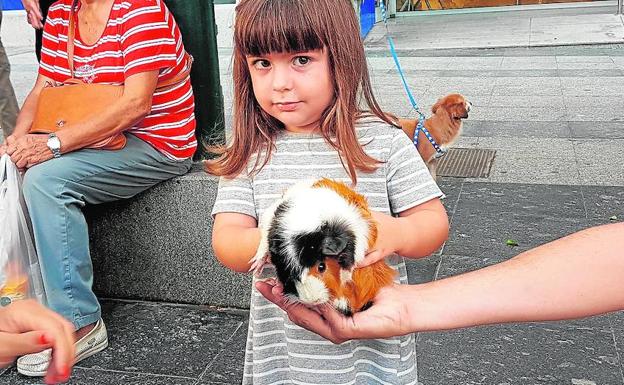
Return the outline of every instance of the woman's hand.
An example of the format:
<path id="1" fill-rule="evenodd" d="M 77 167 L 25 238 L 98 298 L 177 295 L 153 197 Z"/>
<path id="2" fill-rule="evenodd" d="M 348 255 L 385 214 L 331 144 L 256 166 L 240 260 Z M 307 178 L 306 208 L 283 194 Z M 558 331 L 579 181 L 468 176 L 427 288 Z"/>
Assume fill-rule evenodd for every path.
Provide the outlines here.
<path id="1" fill-rule="evenodd" d="M 53 154 L 47 145 L 48 136 L 40 134 L 29 134 L 16 139 L 8 141 L 6 152 L 16 166 L 20 170 L 32 167 L 40 163 L 44 162 L 53 158 Z"/>
<path id="2" fill-rule="evenodd" d="M 75 353 L 74 344 L 74 327 L 59 315 L 47 309 L 33 300 L 19 300 L 4 308 L 0 308 L 0 369 L 12 364 L 18 356 L 39 352 L 52 347 L 52 359 L 45 379 L 48 384 L 67 382 L 74 362 Z"/>
<path id="3" fill-rule="evenodd" d="M 407 305 L 407 292 L 406 287 L 399 285 L 389 286 L 381 289 L 375 299 L 373 306 L 362 312 L 355 313 L 352 317 L 346 317 L 329 305 L 322 305 L 312 309 L 300 303 L 295 303 L 284 298 L 282 285 L 272 279 L 265 281 L 258 281 L 255 286 L 268 300 L 274 303 L 285 311 L 292 322 L 325 338 L 337 344 L 353 339 L 385 338 L 412 333 L 410 316 Z"/>
<path id="4" fill-rule="evenodd" d="M 43 22 L 43 17 L 41 9 L 38 0 L 22 0 L 22 3 L 27 13 L 27 21 L 33 28 L 37 29 L 41 29 L 44 27 Z"/>
<path id="5" fill-rule="evenodd" d="M 372 264 L 394 253 L 398 250 L 400 244 L 400 240 L 397 240 L 397 232 L 393 227 L 395 223 L 396 219 L 389 215 L 378 212 L 371 211 L 374 220 L 377 224 L 377 229 L 378 231 L 376 243 L 372 248 L 368 250 L 365 259 L 357 264 L 358 269 Z"/>

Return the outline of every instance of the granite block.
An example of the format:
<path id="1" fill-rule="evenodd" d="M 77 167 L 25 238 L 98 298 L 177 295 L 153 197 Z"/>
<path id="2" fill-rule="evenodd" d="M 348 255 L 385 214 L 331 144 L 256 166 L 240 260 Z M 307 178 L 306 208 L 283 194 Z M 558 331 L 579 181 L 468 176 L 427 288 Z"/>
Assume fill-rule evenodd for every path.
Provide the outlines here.
<path id="1" fill-rule="evenodd" d="M 418 284 L 432 281 L 436 279 L 437 274 L 441 259 L 441 255 L 437 253 L 424 258 L 414 259 L 406 259 L 406 265 L 408 280 L 409 284 Z"/>
<path id="2" fill-rule="evenodd" d="M 580 64 L 583 63 L 614 63 L 613 59 L 609 56 L 587 55 L 567 55 L 563 56 L 555 56 L 554 58 L 557 63 L 575 64 L 576 63 Z"/>
<path id="3" fill-rule="evenodd" d="M 481 137 L 525 138 L 570 138 L 570 129 L 567 121 L 527 121 L 523 120 L 513 121 L 499 121 L 477 120 L 468 119 L 464 122 L 462 134 L 466 136 Z"/>
<path id="4" fill-rule="evenodd" d="M 488 107 L 481 107 L 470 113 L 472 118 L 479 120 L 490 120 L 499 121 L 503 120 L 510 121 L 518 121 L 522 120 L 529 121 L 552 121 L 565 120 L 567 111 L 564 107 L 492 107 L 486 106 Z"/>
<path id="5" fill-rule="evenodd" d="M 624 121 L 624 116 L 621 109 L 618 109 L 617 106 L 599 105 L 584 105 L 582 106 L 577 106 L 572 108 L 568 108 L 568 111 L 565 117 L 565 120 L 574 121 L 602 121 L 606 122 L 619 121 Z"/>
<path id="6" fill-rule="evenodd" d="M 71 378 L 67 385 L 195 385 L 198 379 L 179 376 L 168 376 L 154 375 L 139 373 L 132 373 L 120 371 L 112 371 L 97 369 L 87 369 L 76 367 L 72 372 Z M 44 385 L 43 378 L 35 378 L 23 376 L 17 373 L 16 369 L 12 368 L 7 374 L 0 378 L 0 382 L 4 385 Z"/>
<path id="7" fill-rule="evenodd" d="M 529 96 L 515 95 L 493 95 L 488 104 L 488 107 L 525 107 L 546 108 L 550 107 L 559 109 L 565 107 L 563 95 L 533 95 Z"/>
<path id="8" fill-rule="evenodd" d="M 518 141 L 513 137 L 491 137 L 487 138 L 479 138 L 479 147 L 497 150 L 497 156 L 503 154 L 531 157 L 538 156 L 548 156 L 566 159 L 570 158 L 574 156 L 574 146 L 570 140 L 563 138 L 552 138 L 536 137 L 518 138 Z M 544 124 L 549 123 L 540 122 Z"/>
<path id="9" fill-rule="evenodd" d="M 619 68 L 611 61 L 606 61 L 604 62 L 558 62 L 558 69 L 566 70 L 570 69 L 577 70 L 584 70 L 586 71 L 591 70 L 593 75 L 595 76 L 594 70 L 615 70 Z"/>
<path id="10" fill-rule="evenodd" d="M 445 195 L 445 197 L 442 201 L 449 217 L 449 221 L 453 222 L 452 221 L 453 217 L 459 198 L 464 181 L 465 180 L 461 178 L 443 177 L 438 177 L 436 181 L 438 185 L 441 190 Z"/>
<path id="11" fill-rule="evenodd" d="M 570 121 L 569 123 L 572 138 L 583 139 L 624 139 L 624 121 L 609 122 L 599 121 Z"/>
<path id="12" fill-rule="evenodd" d="M 607 96 L 624 95 L 624 78 L 614 76 L 608 77 L 561 77 L 560 79 L 563 92 L 566 96 Z"/>
<path id="13" fill-rule="evenodd" d="M 198 378 L 220 353 L 230 348 L 232 338 L 248 317 L 242 312 L 231 313 L 215 311 L 207 308 L 188 306 L 176 306 L 154 303 L 127 303 L 115 301 L 103 301 L 103 318 L 107 325 L 109 340 L 109 348 L 81 362 L 79 366 L 83 368 L 128 372 L 146 373 L 154 375 L 177 376 L 181 375 L 192 378 Z"/>
<path id="14" fill-rule="evenodd" d="M 576 186 L 515 184 L 475 182 L 466 181 L 463 187 L 443 255 L 458 255 L 490 259 L 498 261 L 506 259 L 526 250 L 587 227 L 586 215 L 580 187 Z M 512 248 L 505 243 L 509 239 L 516 241 L 520 245 Z"/>
<path id="15" fill-rule="evenodd" d="M 622 385 L 622 377 L 619 357 L 613 342 L 612 333 L 594 329 L 571 328 L 554 324 L 525 324 L 484 327 L 437 333 L 420 333 L 418 342 L 419 380 L 423 385 L 442 384 L 448 385 L 497 384 L 517 385 L 534 384 L 603 384 Z"/>
<path id="16" fill-rule="evenodd" d="M 503 77 L 499 78 L 496 78 L 496 83 L 493 91 L 493 95 L 518 95 L 522 96 L 539 95 L 552 95 L 557 96 L 561 95 L 561 85 L 558 78 L 548 77 L 521 78 L 515 77 Z"/>
<path id="17" fill-rule="evenodd" d="M 86 210 L 90 225 L 91 248 L 95 274 L 94 287 L 97 294 L 105 297 L 153 300 L 157 301 L 189 303 L 242 308 L 248 307 L 251 279 L 248 275 L 234 273 L 220 264 L 215 257 L 210 243 L 212 227 L 211 211 L 216 195 L 218 179 L 202 172 L 197 171 L 161 184 L 129 200 L 91 207 Z"/>
<path id="18" fill-rule="evenodd" d="M 200 378 L 199 384 L 212 383 L 239 384 L 242 382 L 245 357 L 245 351 L 248 329 L 248 322 L 244 322 L 233 335 L 227 348 L 222 351 L 211 363 Z"/>
<path id="19" fill-rule="evenodd" d="M 530 57 L 504 57 L 502 62 L 501 67 L 507 70 L 529 70 L 552 69 L 557 69 L 557 62 L 555 57 L 551 56 L 532 56 Z"/>
<path id="20" fill-rule="evenodd" d="M 624 144 L 624 139 L 598 139 L 594 140 L 574 140 L 574 145 L 582 184 L 587 185 L 612 186 L 624 186 L 624 169 L 622 166 L 624 163 L 624 151 L 622 151 Z"/>
<path id="21" fill-rule="evenodd" d="M 582 189 L 588 216 L 588 221 L 593 225 L 605 224 L 624 221 L 624 187 L 618 186 L 582 186 Z"/>

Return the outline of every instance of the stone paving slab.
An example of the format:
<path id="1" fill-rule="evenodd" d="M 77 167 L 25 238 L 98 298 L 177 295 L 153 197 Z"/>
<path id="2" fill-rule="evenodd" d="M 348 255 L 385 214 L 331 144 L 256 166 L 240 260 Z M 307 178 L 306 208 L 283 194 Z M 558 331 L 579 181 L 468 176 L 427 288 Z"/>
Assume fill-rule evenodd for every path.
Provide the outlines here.
<path id="1" fill-rule="evenodd" d="M 468 256 L 482 258 L 492 258 L 499 261 L 509 258 L 521 252 L 587 227 L 586 214 L 580 186 L 537 185 L 531 184 L 509 184 L 467 181 L 463 185 L 448 240 L 444 248 L 444 254 Z M 516 240 L 518 247 L 510 247 L 505 244 L 508 239 Z"/>
<path id="2" fill-rule="evenodd" d="M 109 347 L 102 352 L 81 362 L 75 370 L 70 384 L 81 385 L 154 384 L 189 385 L 218 383 L 233 384 L 239 382 L 242 375 L 242 365 L 248 318 L 246 312 L 236 311 L 226 311 L 204 307 L 153 303 L 104 300 L 102 304 L 103 316 L 109 332 Z M 29 378 L 19 375 L 14 368 L 0 378 L 0 382 L 5 385 L 40 384 L 41 380 Z"/>
<path id="3" fill-rule="evenodd" d="M 551 324 L 525 324 L 492 326 L 436 333 L 420 333 L 418 339 L 418 358 L 419 380 L 423 385 L 436 384 L 464 385 L 471 384 L 507 384 L 514 385 L 537 384 L 602 384 L 619 385 L 623 384 L 617 349 L 613 340 L 613 333 L 592 328 L 571 328 L 553 323 Z"/>
<path id="4" fill-rule="evenodd" d="M 570 138 L 571 132 L 569 122 L 561 121 L 538 121 L 540 122 L 522 120 L 516 121 L 494 121 L 474 120 L 470 118 L 464 122 L 462 133 L 466 136 L 473 137 L 522 139 L 527 138 Z M 577 137 L 581 137 L 588 124 L 584 123 L 579 125 Z M 618 131 L 615 127 L 609 132 Z"/>

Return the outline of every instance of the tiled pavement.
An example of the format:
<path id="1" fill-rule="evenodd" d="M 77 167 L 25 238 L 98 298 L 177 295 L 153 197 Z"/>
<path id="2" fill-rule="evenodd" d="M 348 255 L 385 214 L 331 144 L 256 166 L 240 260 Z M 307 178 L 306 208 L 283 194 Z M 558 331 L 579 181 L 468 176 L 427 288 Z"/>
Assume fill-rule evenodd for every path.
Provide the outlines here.
<path id="1" fill-rule="evenodd" d="M 439 179 L 440 186 L 447 196 L 444 202 L 451 218 L 450 238 L 441 251 L 428 258 L 409 262 L 410 280 L 415 283 L 437 279 L 486 266 L 509 258 L 522 251 L 589 226 L 610 222 L 610 217 L 624 218 L 624 76 L 624 45 L 614 45 L 485 49 L 405 50 L 401 54 L 411 86 L 424 109 L 428 109 L 438 96 L 454 91 L 464 92 L 475 105 L 466 125 L 464 135 L 456 146 L 498 150 L 489 179 Z M 622 358 L 624 339 L 624 312 L 575 321 L 479 327 L 465 330 L 418 334 L 418 377 L 423 385 L 510 384 L 624 385 Z M 110 330 L 110 347 L 105 352 L 78 364 L 71 384 L 176 384 L 187 385 L 230 384 L 240 383 L 247 324 L 246 311 L 180 305 L 104 300 L 104 318 Z M 391 62 L 383 50 L 369 50 L 375 90 L 384 109 L 400 115 L 410 115 L 409 107 Z M 34 64 L 28 53 L 14 52 L 11 56 L 18 95 L 25 95 Z M 14 368 L 0 378 L 0 384 L 39 384 L 15 373 Z M 222 69 L 225 98 L 231 100 L 227 66 Z M 228 63 L 229 50 L 222 50 L 222 64 Z M 511 249 L 504 241 L 514 239 L 520 245 Z"/>

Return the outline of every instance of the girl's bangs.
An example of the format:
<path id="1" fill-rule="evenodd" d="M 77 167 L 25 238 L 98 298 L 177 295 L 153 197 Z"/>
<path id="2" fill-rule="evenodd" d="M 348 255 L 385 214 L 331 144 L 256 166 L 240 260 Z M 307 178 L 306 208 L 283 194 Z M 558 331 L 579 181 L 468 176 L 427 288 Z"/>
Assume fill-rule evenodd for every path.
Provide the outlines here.
<path id="1" fill-rule="evenodd" d="M 256 1 L 242 2 L 237 11 L 237 28 L 235 32 L 235 44 L 240 48 L 240 52 L 246 56 L 262 56 L 274 52 L 280 53 L 285 52 L 300 52 L 323 49 L 326 45 L 324 39 L 319 34 L 323 29 L 314 24 L 309 12 L 313 12 L 313 10 L 306 9 L 305 2 L 282 0 Z M 255 3 L 256 7 L 252 7 L 250 3 Z"/>

